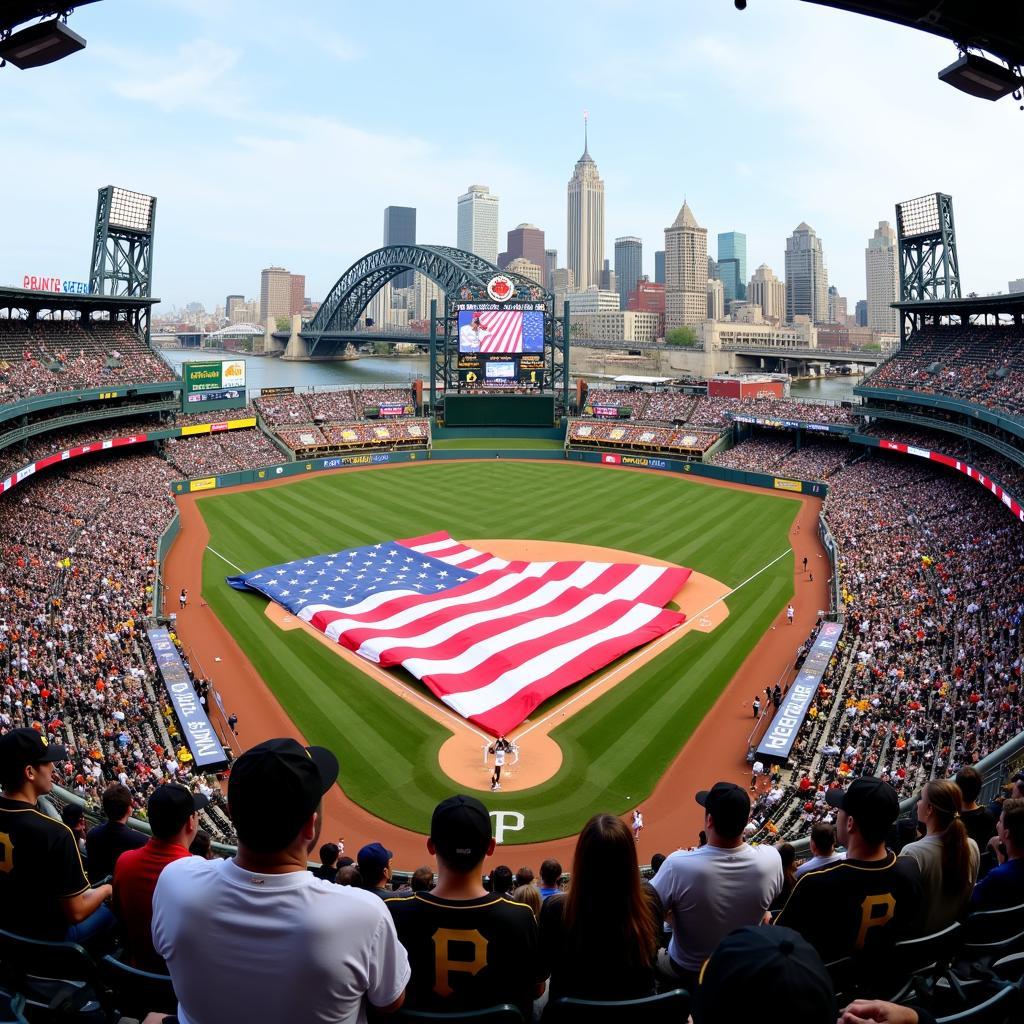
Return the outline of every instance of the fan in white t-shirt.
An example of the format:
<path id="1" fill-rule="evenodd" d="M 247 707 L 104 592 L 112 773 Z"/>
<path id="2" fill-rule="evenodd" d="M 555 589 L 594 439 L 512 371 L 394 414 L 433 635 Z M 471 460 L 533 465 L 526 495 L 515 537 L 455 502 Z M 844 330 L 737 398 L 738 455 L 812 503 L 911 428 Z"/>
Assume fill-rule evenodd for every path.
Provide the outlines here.
<path id="1" fill-rule="evenodd" d="M 809 841 L 812 857 L 805 861 L 797 868 L 796 875 L 798 879 L 807 873 L 845 859 L 846 854 L 835 850 L 836 838 L 836 831 L 834 825 L 822 821 L 815 823 L 812 827 Z"/>
<path id="2" fill-rule="evenodd" d="M 678 851 L 667 858 L 652 881 L 673 924 L 667 963 L 662 957 L 659 967 L 685 984 L 695 986 L 701 966 L 724 937 L 739 927 L 759 924 L 783 886 L 783 868 L 779 853 L 773 846 L 752 846 L 743 841 L 743 832 L 750 815 L 749 793 L 733 783 L 718 782 L 710 790 L 696 793 L 697 802 L 705 808 L 705 829 L 709 843 L 693 851 Z"/>
<path id="3" fill-rule="evenodd" d="M 360 1024 L 367 1020 L 367 1001 L 385 1014 L 399 1009 L 412 971 L 385 903 L 372 893 L 318 879 L 305 869 L 320 834 L 320 802 L 337 778 L 338 764 L 334 755 L 321 747 L 304 748 L 292 739 L 274 739 L 250 749 L 235 762 L 229 783 L 228 803 L 239 840 L 238 856 L 227 861 L 184 858 L 165 867 L 154 892 L 152 933 L 155 950 L 165 959 L 179 1002 L 177 1017 L 181 1024 L 214 1021 L 244 1021 L 248 1024 L 279 1024 L 282 1020 Z"/>

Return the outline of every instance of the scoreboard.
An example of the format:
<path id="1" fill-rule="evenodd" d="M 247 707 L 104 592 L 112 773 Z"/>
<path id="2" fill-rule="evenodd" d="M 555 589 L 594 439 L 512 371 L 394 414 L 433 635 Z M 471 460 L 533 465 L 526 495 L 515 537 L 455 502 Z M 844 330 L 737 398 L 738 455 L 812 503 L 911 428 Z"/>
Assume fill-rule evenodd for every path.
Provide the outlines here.
<path id="1" fill-rule="evenodd" d="M 459 353 L 457 366 L 459 389 L 515 390 L 544 390 L 545 362 L 543 354 L 517 353 Z"/>

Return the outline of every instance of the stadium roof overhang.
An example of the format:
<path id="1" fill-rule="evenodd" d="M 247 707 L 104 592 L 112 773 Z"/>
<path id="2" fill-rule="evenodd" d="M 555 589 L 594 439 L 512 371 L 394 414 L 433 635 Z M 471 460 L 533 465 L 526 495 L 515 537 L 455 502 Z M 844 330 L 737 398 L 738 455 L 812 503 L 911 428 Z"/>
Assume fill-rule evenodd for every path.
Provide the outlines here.
<path id="1" fill-rule="evenodd" d="M 960 47 L 983 50 L 1013 65 L 1024 64 L 1024 5 L 1019 3 L 987 2 L 979 0 L 853 0 L 804 0 L 809 2 L 879 19 L 949 39 Z"/>
<path id="2" fill-rule="evenodd" d="M 1013 293 L 988 296 L 953 299 L 942 299 L 900 303 L 893 303 L 902 313 L 928 315 L 961 315 L 966 317 L 982 314 L 1024 314 L 1024 293 Z"/>
<path id="3" fill-rule="evenodd" d="M 0 309 L 11 307 L 25 309 L 33 313 L 43 310 L 78 310 L 83 312 L 128 310 L 137 311 L 151 307 L 162 300 L 154 297 L 137 297 L 71 293 L 22 289 L 10 287 L 0 287 Z"/>

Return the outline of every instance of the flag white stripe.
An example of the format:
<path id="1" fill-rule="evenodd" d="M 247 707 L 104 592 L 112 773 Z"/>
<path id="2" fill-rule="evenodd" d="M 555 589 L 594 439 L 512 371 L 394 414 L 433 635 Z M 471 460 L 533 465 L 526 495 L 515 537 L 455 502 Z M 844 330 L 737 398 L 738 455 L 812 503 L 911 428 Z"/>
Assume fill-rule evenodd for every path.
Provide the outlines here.
<path id="1" fill-rule="evenodd" d="M 463 717 L 478 715 L 494 709 L 533 683 L 548 676 L 604 641 L 627 635 L 645 625 L 662 613 L 663 609 L 652 605 L 634 605 L 616 622 L 602 629 L 549 650 L 505 673 L 491 683 L 472 691 L 443 696 L 442 700 Z"/>
<path id="2" fill-rule="evenodd" d="M 419 545 L 411 546 L 411 549 L 421 554 L 429 554 L 432 552 L 458 545 L 458 542 L 447 536 L 444 540 Z"/>
<path id="3" fill-rule="evenodd" d="M 361 602 L 348 606 L 321 604 L 310 604 L 301 609 L 297 617 L 310 623 L 316 614 L 323 612 L 342 611 L 346 614 L 364 614 L 373 610 L 388 601 L 401 597 L 408 596 L 421 595 L 421 591 L 410 590 L 393 590 L 383 591 L 366 598 Z"/>
<path id="4" fill-rule="evenodd" d="M 472 670 L 492 656 L 517 644 L 535 640 L 579 622 L 596 613 L 614 599 L 601 595 L 589 595 L 576 605 L 559 615 L 538 618 L 481 641 L 469 648 L 459 656 L 447 659 L 404 658 L 402 663 L 405 668 L 418 678 L 431 674 L 455 674 Z M 478 621 L 486 621 L 487 615 L 481 615 Z"/>
<path id="5" fill-rule="evenodd" d="M 440 560 L 452 565 L 459 565 L 464 562 L 471 560 L 480 556 L 484 553 L 468 547 L 467 549 L 459 553 L 447 556 L 437 556 Z"/>
<path id="6" fill-rule="evenodd" d="M 550 606 L 569 589 L 559 581 L 550 581 L 531 594 L 499 610 L 489 609 L 473 612 L 445 622 L 426 633 L 413 637 L 376 636 L 366 641 L 356 652 L 372 661 L 379 662 L 384 653 L 395 647 L 424 650 L 441 645 L 453 637 L 472 629 L 481 623 L 523 614 Z M 516 627 L 471 646 L 457 658 L 446 661 L 437 661 L 436 665 L 459 665 L 442 671 L 459 671 L 476 666 L 492 653 L 520 641 L 504 639 L 515 634 L 520 627 Z M 530 626 L 539 630 L 533 636 L 539 636 L 552 630 L 552 618 L 540 616 Z M 593 610 L 613 599 L 602 595 L 589 595 L 583 600 L 592 602 L 587 607 Z M 419 677 L 422 673 L 412 670 L 410 661 L 403 659 L 403 665 Z M 473 653 L 496 643 L 495 649 L 488 649 L 478 657 Z M 421 659 L 411 659 L 431 666 L 435 663 Z"/>

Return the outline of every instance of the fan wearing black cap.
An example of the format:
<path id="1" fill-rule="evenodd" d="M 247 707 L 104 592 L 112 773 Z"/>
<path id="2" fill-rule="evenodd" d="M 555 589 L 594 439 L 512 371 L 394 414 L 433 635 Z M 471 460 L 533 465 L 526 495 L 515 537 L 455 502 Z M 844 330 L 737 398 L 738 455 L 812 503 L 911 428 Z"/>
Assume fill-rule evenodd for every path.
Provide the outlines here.
<path id="1" fill-rule="evenodd" d="M 151 930 L 153 893 L 160 875 L 168 864 L 191 855 L 188 849 L 199 830 L 197 812 L 207 805 L 208 799 L 177 783 L 158 786 L 149 797 L 147 811 L 152 836 L 144 847 L 122 853 L 115 866 L 112 903 L 115 914 L 121 923 L 128 963 L 140 969 L 160 973 L 166 973 L 166 965 L 153 949 Z"/>
<path id="2" fill-rule="evenodd" d="M 0 737 L 0 855 L 0 928 L 32 938 L 53 941 L 69 939 L 85 944 L 104 937 L 116 924 L 112 913 L 103 905 L 112 893 L 110 884 L 91 889 L 83 867 L 74 833 L 64 824 L 38 810 L 37 799 L 52 792 L 54 763 L 69 760 L 65 747 L 55 744 L 47 745 L 39 733 L 29 728 L 17 728 Z"/>
<path id="3" fill-rule="evenodd" d="M 308 854 L 317 846 L 321 825 L 321 801 L 338 777 L 338 761 L 327 749 L 304 747 L 292 739 L 272 739 L 249 749 L 233 764 L 227 800 L 238 838 L 238 855 L 230 860 L 179 859 L 167 865 L 159 877 L 153 897 L 153 950 L 165 960 L 179 1001 L 178 1020 L 183 1024 L 199 1021 L 243 1021 L 254 1024 L 320 1020 L 348 1024 L 366 1021 L 366 1002 L 386 1013 L 399 1009 L 410 974 L 408 960 L 383 901 L 356 887 L 330 884 L 306 870 Z"/>
<path id="4" fill-rule="evenodd" d="M 665 860 L 652 882 L 674 927 L 666 958 L 659 954 L 659 967 L 669 978 L 692 990 L 701 966 L 725 935 L 739 927 L 759 924 L 784 885 L 782 861 L 777 850 L 770 846 L 751 846 L 743 841 L 743 833 L 750 816 L 750 797 L 744 788 L 729 782 L 718 782 L 709 790 L 696 793 L 696 801 L 704 807 L 707 844 L 693 851 L 676 851 Z"/>
<path id="5" fill-rule="evenodd" d="M 856 779 L 845 791 L 837 788 L 826 792 L 827 803 L 837 809 L 837 831 L 839 843 L 847 848 L 847 858 L 801 876 L 776 923 L 800 931 L 826 962 L 861 953 L 877 956 L 899 940 L 916 933 L 921 914 L 921 880 L 918 866 L 909 858 L 899 858 L 885 846 L 886 835 L 899 814 L 899 800 L 893 787 L 877 777 L 867 776 Z"/>
<path id="6" fill-rule="evenodd" d="M 533 999 L 542 993 L 544 976 L 539 964 L 536 921 L 532 910 L 525 904 L 486 891 L 482 881 L 484 858 L 492 855 L 495 847 L 488 810 L 474 797 L 459 795 L 444 800 L 434 809 L 427 849 L 436 858 L 438 883 L 432 891 L 386 900 L 412 964 L 412 979 L 408 991 L 408 1009 L 454 1012 L 470 1011 L 502 1003 L 517 1004 L 526 1020 L 530 1019 Z"/>

